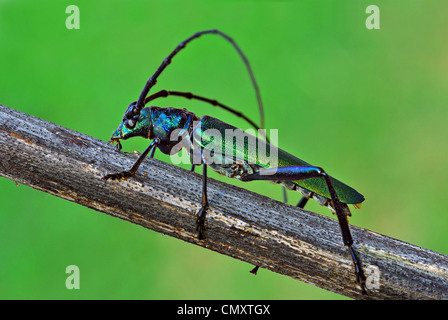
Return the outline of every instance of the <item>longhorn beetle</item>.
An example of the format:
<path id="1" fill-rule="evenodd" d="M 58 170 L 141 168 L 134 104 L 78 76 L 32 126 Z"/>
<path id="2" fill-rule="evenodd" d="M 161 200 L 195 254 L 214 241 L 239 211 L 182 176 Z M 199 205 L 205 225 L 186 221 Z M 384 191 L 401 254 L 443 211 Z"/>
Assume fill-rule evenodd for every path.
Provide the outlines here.
<path id="1" fill-rule="evenodd" d="M 217 30 L 207 30 L 196 33 L 179 44 L 163 61 L 152 77 L 149 78 L 138 100 L 129 105 L 118 128 L 112 135 L 110 142 L 117 142 L 116 150 L 121 150 L 120 140 L 138 136 L 153 140 L 129 170 L 104 176 L 104 180 L 126 179 L 134 175 L 148 153 L 153 158 L 156 147 L 167 155 L 180 151 L 179 145 L 187 151 L 192 160 L 192 171 L 195 165 L 203 165 L 202 184 L 202 198 L 201 207 L 198 211 L 196 224 L 199 239 L 204 239 L 204 224 L 208 207 L 207 192 L 207 167 L 219 173 L 242 181 L 267 180 L 284 185 L 288 189 L 300 191 L 303 195 L 297 207 L 304 208 L 309 198 L 313 198 L 323 205 L 329 207 L 338 219 L 344 244 L 347 248 L 353 262 L 356 277 L 363 293 L 365 293 L 365 278 L 359 261 L 352 246 L 353 242 L 347 218 L 350 214 L 348 204 L 353 204 L 355 208 L 359 208 L 364 200 L 363 195 L 345 184 L 329 176 L 322 168 L 313 166 L 294 156 L 272 145 L 267 141 L 245 134 L 249 141 L 242 145 L 234 143 L 234 139 L 225 139 L 225 133 L 229 130 L 234 132 L 240 129 L 209 116 L 198 117 L 185 109 L 167 108 L 152 106 L 144 108 L 146 104 L 157 98 L 175 96 L 199 100 L 224 109 L 244 119 L 257 129 L 264 128 L 263 107 L 257 83 L 247 58 L 231 37 Z M 230 42 L 239 54 L 246 66 L 256 93 L 261 120 L 260 127 L 240 112 L 214 100 L 186 92 L 162 90 L 147 97 L 150 90 L 156 83 L 158 77 L 171 62 L 172 58 L 190 42 L 205 34 L 216 34 Z M 276 153 L 277 161 L 272 161 L 267 155 Z M 260 146 L 264 146 L 265 154 L 259 155 Z M 250 272 L 256 273 L 258 266 Z M 251 150 L 249 146 L 256 146 Z"/>

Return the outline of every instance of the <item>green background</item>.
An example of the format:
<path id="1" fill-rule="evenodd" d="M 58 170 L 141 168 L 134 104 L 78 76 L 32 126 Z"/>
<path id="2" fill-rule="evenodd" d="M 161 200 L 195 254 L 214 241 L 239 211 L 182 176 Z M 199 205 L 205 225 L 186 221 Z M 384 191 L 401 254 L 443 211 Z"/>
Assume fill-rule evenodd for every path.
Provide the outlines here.
<path id="1" fill-rule="evenodd" d="M 258 81 L 265 106 L 267 128 L 279 129 L 279 146 L 310 163 L 321 166 L 334 176 L 359 190 L 366 198 L 363 208 L 352 212 L 350 223 L 448 255 L 446 235 L 448 220 L 446 209 L 447 156 L 448 46 L 446 39 L 448 5 L 446 1 L 213 1 L 12 1 L 0 0 L 0 103 L 7 106 L 106 141 L 119 123 L 128 104 L 137 98 L 147 79 L 175 46 L 196 31 L 217 28 L 233 37 L 249 58 Z M 120 220 L 0 177 L 0 299 L 340 299 L 344 297 L 262 269 L 256 277 L 249 274 L 250 265 Z M 244 66 L 231 46 L 217 36 L 208 35 L 192 43 L 172 61 L 155 88 L 189 91 L 216 99 L 251 115 L 258 122 L 256 100 Z M 201 104 L 177 98 L 156 101 L 159 106 L 185 107 L 198 114 L 209 114 L 241 127 L 245 125 L 232 115 Z M 377 4 L 381 11 L 381 30 L 368 30 L 365 26 L 366 6 Z M 67 290 L 65 268 L 73 264 L 80 268 L 81 290 Z M 248 183 L 247 188 L 281 200 L 281 187 L 268 183 Z M 67 30 L 65 7 L 77 4 L 80 10 L 80 30 Z M 124 151 L 143 150 L 149 143 L 141 138 L 123 142 Z M 327 209 L 311 202 L 306 209 L 331 216 Z M 290 204 L 299 200 L 299 194 L 289 193 Z M 233 181 L 210 174 L 229 183 Z"/>

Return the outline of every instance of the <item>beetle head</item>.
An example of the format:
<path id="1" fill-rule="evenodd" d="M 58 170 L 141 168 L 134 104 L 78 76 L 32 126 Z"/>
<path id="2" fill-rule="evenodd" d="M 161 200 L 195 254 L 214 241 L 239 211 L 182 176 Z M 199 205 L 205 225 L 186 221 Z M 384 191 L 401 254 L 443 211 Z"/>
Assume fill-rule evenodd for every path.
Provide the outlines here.
<path id="1" fill-rule="evenodd" d="M 151 127 L 150 114 L 149 108 L 143 108 L 139 114 L 133 116 L 132 118 L 128 119 L 124 116 L 122 121 L 118 127 L 113 133 L 111 137 L 109 142 L 112 143 L 117 142 L 117 149 L 121 151 L 121 146 L 120 139 L 126 139 L 137 136 L 141 136 L 145 138 L 150 138 Z M 127 109 L 133 108 L 134 102 L 133 101 Z"/>

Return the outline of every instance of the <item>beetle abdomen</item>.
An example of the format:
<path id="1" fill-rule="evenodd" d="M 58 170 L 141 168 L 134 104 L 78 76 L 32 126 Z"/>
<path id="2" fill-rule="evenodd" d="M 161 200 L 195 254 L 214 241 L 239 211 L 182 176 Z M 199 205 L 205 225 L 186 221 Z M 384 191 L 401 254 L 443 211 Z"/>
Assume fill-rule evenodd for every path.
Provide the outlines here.
<path id="1" fill-rule="evenodd" d="M 234 177 L 238 179 L 237 169 L 241 171 L 241 167 L 236 167 L 232 168 L 231 164 L 236 163 L 247 163 L 246 169 L 259 170 L 263 168 L 300 166 L 313 166 L 308 163 L 262 140 L 218 119 L 204 115 L 200 120 L 200 126 L 195 126 L 193 134 L 194 143 L 207 152 L 213 151 L 214 158 L 219 159 L 218 155 L 223 159 L 230 160 L 231 163 L 224 163 L 224 161 L 213 165 L 212 169 L 222 174 Z M 316 195 L 316 199 L 320 203 L 327 202 L 322 198 L 331 199 L 325 180 L 319 177 L 282 183 L 291 190 L 295 184 L 297 190 L 305 195 L 310 192 Z M 352 204 L 358 208 L 365 199 L 359 192 L 338 180 L 331 177 L 332 182 L 340 201 L 346 204 Z M 242 135 L 240 138 L 237 134 L 230 138 L 229 135 L 232 131 Z M 275 161 L 272 161 L 272 155 L 276 155 Z"/>

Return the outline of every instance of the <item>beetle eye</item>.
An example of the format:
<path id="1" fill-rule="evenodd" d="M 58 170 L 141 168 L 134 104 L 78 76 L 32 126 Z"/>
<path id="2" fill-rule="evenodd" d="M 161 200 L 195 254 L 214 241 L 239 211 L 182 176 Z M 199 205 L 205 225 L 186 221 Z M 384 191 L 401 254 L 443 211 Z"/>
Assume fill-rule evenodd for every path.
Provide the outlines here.
<path id="1" fill-rule="evenodd" d="M 124 112 L 123 120 L 127 119 L 131 119 L 134 115 L 134 106 L 136 102 L 134 102 L 130 104 L 127 109 L 125 113 Z"/>
<path id="2" fill-rule="evenodd" d="M 124 126 L 129 129 L 133 129 L 135 126 L 136 125 L 136 121 L 133 119 L 129 119 L 124 121 Z"/>

